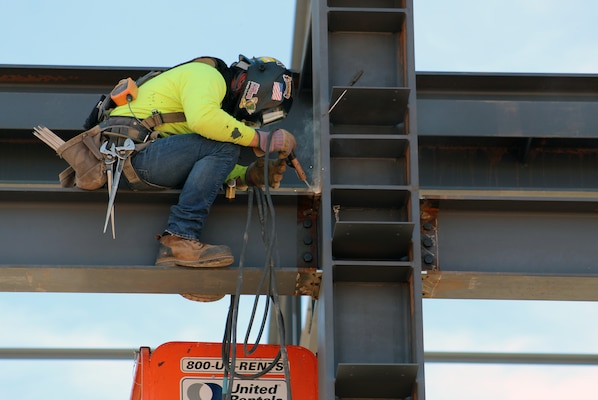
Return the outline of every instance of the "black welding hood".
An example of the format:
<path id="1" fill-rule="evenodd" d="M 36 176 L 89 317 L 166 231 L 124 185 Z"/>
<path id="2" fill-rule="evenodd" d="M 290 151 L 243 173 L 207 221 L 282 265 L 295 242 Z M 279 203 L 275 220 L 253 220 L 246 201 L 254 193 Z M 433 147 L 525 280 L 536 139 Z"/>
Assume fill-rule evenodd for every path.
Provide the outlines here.
<path id="1" fill-rule="evenodd" d="M 271 57 L 255 57 L 250 59 L 240 54 L 238 62 L 232 64 L 230 68 L 237 69 L 236 80 L 232 85 L 236 86 L 233 90 L 237 92 L 238 98 L 232 114 L 237 119 L 245 122 L 249 125 L 257 127 L 269 124 L 285 118 L 291 107 L 294 93 L 292 74 L 279 60 Z"/>

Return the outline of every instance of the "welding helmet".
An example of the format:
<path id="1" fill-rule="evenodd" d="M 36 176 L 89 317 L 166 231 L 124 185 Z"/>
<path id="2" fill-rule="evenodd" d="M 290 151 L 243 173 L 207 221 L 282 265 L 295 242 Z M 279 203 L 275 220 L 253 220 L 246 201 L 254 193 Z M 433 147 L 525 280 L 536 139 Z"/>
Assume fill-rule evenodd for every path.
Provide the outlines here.
<path id="1" fill-rule="evenodd" d="M 249 59 L 241 54 L 238 61 L 230 66 L 237 71 L 232 83 L 232 89 L 237 97 L 232 114 L 235 118 L 253 127 L 259 127 L 279 121 L 285 118 L 291 107 L 294 93 L 292 74 L 279 60 L 271 57 L 258 57 Z"/>

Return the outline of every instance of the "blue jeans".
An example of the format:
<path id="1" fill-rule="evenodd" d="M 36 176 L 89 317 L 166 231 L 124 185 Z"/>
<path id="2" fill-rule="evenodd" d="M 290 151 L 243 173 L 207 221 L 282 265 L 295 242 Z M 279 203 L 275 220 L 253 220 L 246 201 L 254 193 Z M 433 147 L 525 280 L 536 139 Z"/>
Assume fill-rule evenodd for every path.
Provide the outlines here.
<path id="1" fill-rule="evenodd" d="M 200 240 L 202 230 L 212 205 L 227 176 L 231 172 L 239 157 L 240 147 L 235 144 L 210 140 L 198 134 L 181 134 L 159 139 L 135 155 L 131 162 L 140 178 L 152 184 L 161 186 L 165 188 L 181 189 L 178 203 L 171 207 L 166 231 L 174 235 L 187 239 Z"/>

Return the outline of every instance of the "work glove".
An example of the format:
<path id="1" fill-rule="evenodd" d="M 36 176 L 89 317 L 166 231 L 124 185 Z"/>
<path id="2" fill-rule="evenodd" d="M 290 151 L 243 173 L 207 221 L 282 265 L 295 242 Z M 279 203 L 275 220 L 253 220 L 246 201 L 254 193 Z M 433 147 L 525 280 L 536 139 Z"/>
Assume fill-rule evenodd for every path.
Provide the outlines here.
<path id="1" fill-rule="evenodd" d="M 285 129 L 277 129 L 271 132 L 261 130 L 257 130 L 258 136 L 259 137 L 258 146 L 254 149 L 257 156 L 261 157 L 268 153 L 278 153 L 278 158 L 283 159 L 287 158 L 291 152 L 296 148 L 296 141 L 293 135 Z M 269 150 L 267 147 L 269 142 L 270 143 Z M 272 137 L 269 139 L 269 134 Z"/>
<path id="2" fill-rule="evenodd" d="M 265 161 L 262 157 L 250 164 L 245 175 L 245 183 L 249 186 L 253 186 L 264 187 L 264 169 Z M 286 169 L 286 161 L 282 158 L 277 160 L 270 160 L 268 167 L 268 181 L 270 188 L 278 189 L 283 178 L 283 174 Z"/>

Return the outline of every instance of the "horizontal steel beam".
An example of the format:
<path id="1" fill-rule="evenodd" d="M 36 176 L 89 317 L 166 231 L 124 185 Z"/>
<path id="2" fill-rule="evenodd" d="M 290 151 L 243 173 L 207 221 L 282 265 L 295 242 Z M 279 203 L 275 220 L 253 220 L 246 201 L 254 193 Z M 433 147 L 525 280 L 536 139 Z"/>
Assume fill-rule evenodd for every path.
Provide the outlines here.
<path id="1" fill-rule="evenodd" d="M 583 209 L 568 208 L 568 203 L 532 201 L 527 202 L 489 201 L 443 201 L 436 203 L 437 220 L 437 248 L 439 268 L 442 271 L 504 273 L 538 275 L 536 274 L 572 276 L 598 275 L 598 268 L 594 251 L 598 238 L 598 216 L 590 207 L 596 208 L 596 202 L 586 203 Z"/>
<path id="2" fill-rule="evenodd" d="M 238 277 L 242 277 L 241 294 L 256 294 L 261 286 L 260 294 L 269 293 L 269 272 L 264 268 L 241 268 L 237 267 L 215 268 L 199 268 L 117 265 L 82 265 L 78 266 L 36 265 L 19 266 L 15 265 L 0 265 L 0 291 L 9 292 L 65 292 L 88 293 L 190 293 L 213 294 L 230 294 L 236 292 Z M 276 268 L 274 272 L 276 279 L 277 290 L 280 295 L 309 295 L 317 298 L 320 284 L 320 273 L 312 269 Z"/>
<path id="3" fill-rule="evenodd" d="M 437 209 L 436 259 L 431 273 L 445 274 L 434 285 L 438 297 L 449 280 L 472 282 L 462 274 L 479 274 L 477 282 L 487 282 L 491 296 L 506 296 L 501 281 L 521 286 L 511 296 L 541 298 L 538 275 L 561 279 L 564 297 L 592 296 L 593 277 L 598 275 L 592 250 L 598 239 L 598 220 L 593 216 L 598 206 L 598 191 L 594 188 L 598 177 L 598 124 L 595 118 L 598 97 L 593 89 L 598 83 L 598 75 L 433 73 L 419 72 L 417 77 L 417 93 L 420 197 Z M 107 92 L 122 76 L 138 76 L 153 68 L 0 67 L 0 106 L 9 111 L 0 128 L 0 183 L 1 217 L 8 228 L 2 235 L 4 248 L 2 264 L 11 267 L 37 266 L 54 276 L 61 268 L 74 269 L 89 265 L 89 270 L 123 268 L 122 274 L 133 276 L 142 270 L 155 277 L 160 273 L 152 266 L 157 246 L 153 236 L 163 228 L 169 205 L 176 201 L 177 191 L 147 194 L 120 192 L 117 201 L 117 241 L 100 232 L 107 198 L 105 191 L 90 193 L 58 188 L 55 176 L 66 164 L 30 134 L 33 125 L 45 124 L 67 137 L 76 133 L 98 95 Z M 306 210 L 294 197 L 314 198 L 290 172 L 284 182 L 294 182 L 284 195 L 275 197 L 280 250 L 289 273 L 317 269 L 318 240 L 327 240 L 303 225 Z M 215 205 L 205 233 L 206 241 L 230 244 L 237 259 L 242 245 L 242 227 L 247 213 L 242 194 L 230 204 L 220 201 Z M 299 133 L 306 154 L 299 156 L 313 173 L 309 182 L 319 183 L 318 146 L 313 146 L 312 102 L 310 90 L 304 90 L 289 120 Z M 263 260 L 259 228 L 254 226 L 246 265 L 258 272 Z M 450 296 L 472 296 L 470 290 L 460 294 L 452 290 Z M 177 292 L 181 287 L 174 284 L 166 291 Z M 573 287 L 589 286 L 575 295 Z M 306 232 L 313 244 L 305 245 Z M 369 126 L 360 126 L 364 133 L 369 131 Z M 57 283 L 44 282 L 47 288 Z"/>
<path id="4" fill-rule="evenodd" d="M 512 209 L 513 202 L 534 202 L 533 208 L 536 210 L 540 209 L 538 202 L 567 203 L 570 207 L 573 203 L 580 202 L 579 207 L 584 208 L 583 203 L 589 203 L 592 210 L 596 205 L 591 203 L 598 203 L 598 188 L 589 188 L 586 190 L 554 190 L 548 191 L 544 190 L 524 189 L 520 190 L 508 189 L 421 189 L 419 192 L 421 198 L 430 201 L 473 201 L 498 202 L 503 202 L 505 205 L 505 209 Z M 557 207 L 562 210 L 564 207 Z"/>
<path id="5" fill-rule="evenodd" d="M 528 300 L 592 301 L 598 301 L 598 275 L 577 276 L 555 275 L 550 276 L 541 274 L 533 275 L 506 273 L 489 273 L 445 271 L 430 271 L 422 275 L 423 283 L 423 298 L 463 299 Z"/>
<path id="6" fill-rule="evenodd" d="M 90 192 L 34 186 L 0 190 L 0 199 L 4 200 L 0 215 L 7 229 L 2 233 L 3 253 L 0 268 L 0 291 L 21 291 L 124 293 L 235 293 L 239 265 L 242 260 L 244 267 L 243 294 L 255 294 L 266 262 L 265 249 L 257 210 L 248 208 L 248 195 L 239 193 L 232 202 L 220 198 L 212 208 L 210 222 L 204 231 L 205 242 L 228 244 L 232 249 L 235 261 L 232 267 L 213 269 L 174 268 L 154 266 L 158 243 L 154 237 L 163 229 L 168 213 L 168 205 L 179 194 L 175 191 L 148 193 L 121 191 L 116 206 L 116 239 L 102 232 L 107 196 L 105 190 Z M 317 296 L 313 279 L 317 279 L 317 224 L 313 223 L 313 198 L 288 194 L 273 196 L 275 222 L 279 229 L 274 231 L 278 243 L 276 257 L 281 256 L 280 264 L 275 267 L 279 293 L 286 295 L 304 294 Z M 253 214 L 248 231 L 244 232 L 249 211 Z"/>
<path id="7" fill-rule="evenodd" d="M 469 95 L 475 93 L 512 95 L 516 94 L 539 95 L 546 97 L 550 96 L 561 98 L 568 96 L 579 96 L 583 95 L 597 97 L 595 86 L 598 82 L 598 74 L 570 74 L 538 73 L 501 73 L 449 72 L 427 72 L 421 71 L 416 73 L 417 92 L 423 94 L 439 94 L 459 96 Z"/>
<path id="8" fill-rule="evenodd" d="M 598 123 L 594 117 L 598 111 L 598 97 L 593 89 L 598 83 L 598 75 L 546 74 L 496 74 L 454 73 L 417 73 L 417 84 L 418 136 L 550 137 L 598 137 Z"/>

